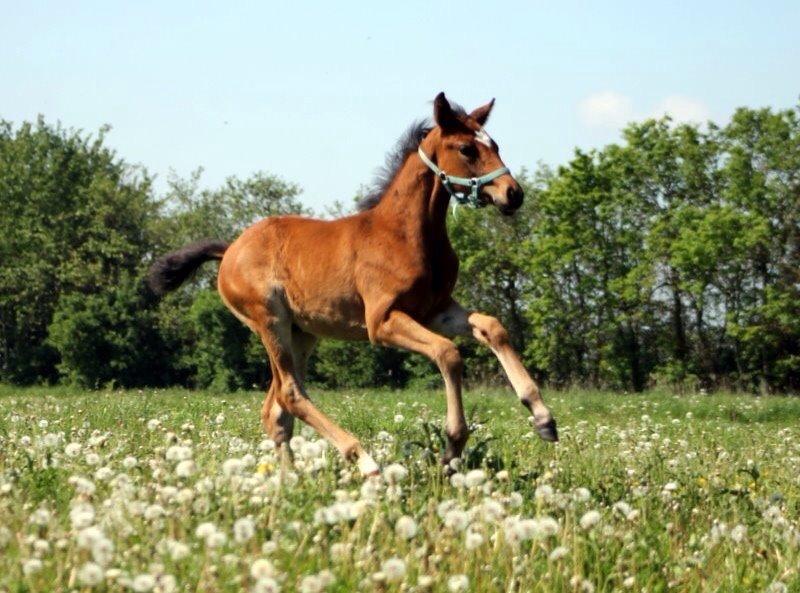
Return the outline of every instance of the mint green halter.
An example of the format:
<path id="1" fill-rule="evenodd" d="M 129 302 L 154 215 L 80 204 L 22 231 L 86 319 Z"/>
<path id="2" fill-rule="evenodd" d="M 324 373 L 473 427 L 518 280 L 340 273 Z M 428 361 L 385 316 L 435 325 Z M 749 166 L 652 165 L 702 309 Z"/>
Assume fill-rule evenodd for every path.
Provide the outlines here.
<path id="1" fill-rule="evenodd" d="M 450 196 L 459 204 L 465 205 L 468 204 L 476 208 L 482 205 L 479 199 L 479 191 L 482 186 L 486 185 L 495 179 L 510 172 L 506 166 L 502 167 L 479 177 L 466 178 L 448 175 L 437 166 L 424 152 L 419 146 L 418 153 L 423 162 L 437 175 Z M 471 188 L 469 194 L 462 192 L 455 191 L 451 185 L 459 185 Z"/>

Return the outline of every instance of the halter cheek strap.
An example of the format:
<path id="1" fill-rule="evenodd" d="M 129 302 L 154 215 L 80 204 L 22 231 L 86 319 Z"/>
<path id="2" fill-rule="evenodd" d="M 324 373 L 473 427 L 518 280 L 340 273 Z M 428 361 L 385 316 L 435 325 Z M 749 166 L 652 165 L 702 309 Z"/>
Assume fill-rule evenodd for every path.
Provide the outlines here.
<path id="1" fill-rule="evenodd" d="M 479 198 L 479 191 L 481 187 L 488 184 L 497 178 L 510 172 L 508 168 L 504 166 L 482 176 L 468 178 L 448 175 L 437 166 L 424 152 L 420 146 L 417 151 L 421 159 L 434 173 L 441 180 L 442 184 L 450 196 L 459 204 L 463 205 L 468 204 L 478 208 L 481 204 Z M 469 194 L 453 190 L 453 184 L 471 188 Z"/>

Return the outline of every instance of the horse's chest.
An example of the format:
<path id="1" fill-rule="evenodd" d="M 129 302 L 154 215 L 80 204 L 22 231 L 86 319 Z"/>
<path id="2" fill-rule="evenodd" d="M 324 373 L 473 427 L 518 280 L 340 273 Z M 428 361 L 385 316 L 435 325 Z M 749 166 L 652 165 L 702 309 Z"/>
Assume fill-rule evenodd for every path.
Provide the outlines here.
<path id="1" fill-rule="evenodd" d="M 437 252 L 428 253 L 416 260 L 413 265 L 409 267 L 410 273 L 406 283 L 407 289 L 403 299 L 404 303 L 404 308 L 417 317 L 424 317 L 437 308 L 444 302 L 448 301 L 453 291 L 456 282 L 458 271 L 458 260 L 452 249 L 443 249 Z"/>
<path id="2" fill-rule="evenodd" d="M 429 272 L 431 291 L 437 296 L 441 295 L 448 296 L 452 293 L 456 282 L 458 271 L 458 260 L 453 251 L 437 254 L 431 260 Z"/>

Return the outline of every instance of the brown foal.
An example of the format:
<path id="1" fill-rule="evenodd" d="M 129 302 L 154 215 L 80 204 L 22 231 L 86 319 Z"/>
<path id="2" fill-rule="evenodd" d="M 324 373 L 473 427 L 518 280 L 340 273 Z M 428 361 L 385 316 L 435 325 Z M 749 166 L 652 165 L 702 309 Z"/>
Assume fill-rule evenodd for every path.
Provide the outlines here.
<path id="1" fill-rule="evenodd" d="M 176 288 L 205 261 L 219 258 L 218 291 L 232 313 L 260 336 L 268 354 L 273 377 L 260 414 L 268 435 L 286 451 L 296 417 L 310 425 L 367 475 L 377 473 L 379 468 L 357 439 L 317 408 L 307 396 L 305 385 L 306 363 L 319 337 L 362 340 L 421 353 L 436 363 L 444 379 L 447 403 L 445 464 L 462 453 L 468 437 L 461 395 L 462 359 L 452 338 L 459 335 L 472 336 L 495 353 L 522 404 L 532 413 L 539 435 L 546 441 L 558 440 L 555 422 L 537 387 L 511 345 L 506 330 L 496 318 L 464 308 L 452 298 L 459 262 L 448 238 L 446 220 L 452 187 L 425 162 L 417 149 L 449 176 L 478 177 L 503 167 L 495 142 L 482 130 L 493 106 L 493 101 L 468 114 L 448 102 L 442 92 L 434 99 L 434 126 L 411 128 L 397 154 L 396 163 L 378 194 L 357 214 L 329 221 L 290 216 L 269 217 L 254 224 L 230 245 L 220 241 L 202 241 L 161 257 L 152 266 L 148 283 L 158 294 Z M 505 214 L 511 214 L 522 204 L 523 191 L 510 173 L 503 172 L 473 194 L 483 204 L 493 203 Z"/>

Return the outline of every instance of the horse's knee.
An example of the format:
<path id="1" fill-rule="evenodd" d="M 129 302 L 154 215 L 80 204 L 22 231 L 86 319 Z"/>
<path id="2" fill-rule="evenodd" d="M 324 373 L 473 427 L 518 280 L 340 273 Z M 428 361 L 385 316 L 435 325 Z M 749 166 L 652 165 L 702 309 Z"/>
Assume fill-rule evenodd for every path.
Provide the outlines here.
<path id="1" fill-rule="evenodd" d="M 509 335 L 507 331 L 500 321 L 494 317 L 481 315 L 480 324 L 476 324 L 474 328 L 474 335 L 480 341 L 485 343 L 494 348 L 504 346 L 509 343 Z"/>
<path id="2" fill-rule="evenodd" d="M 463 370 L 463 359 L 456 345 L 453 342 L 447 341 L 437 347 L 434 355 L 435 361 L 443 373 L 454 374 L 461 374 Z"/>
<path id="3" fill-rule="evenodd" d="M 262 425 L 269 436 L 276 444 L 281 445 L 291 439 L 293 431 L 293 422 L 294 418 L 291 413 L 279 404 L 278 389 L 274 384 L 269 391 L 262 407 L 261 415 Z"/>

